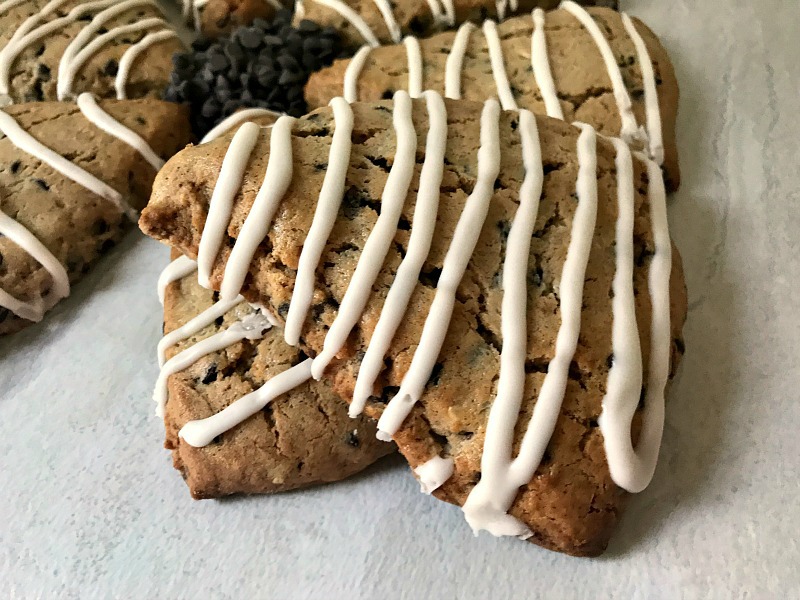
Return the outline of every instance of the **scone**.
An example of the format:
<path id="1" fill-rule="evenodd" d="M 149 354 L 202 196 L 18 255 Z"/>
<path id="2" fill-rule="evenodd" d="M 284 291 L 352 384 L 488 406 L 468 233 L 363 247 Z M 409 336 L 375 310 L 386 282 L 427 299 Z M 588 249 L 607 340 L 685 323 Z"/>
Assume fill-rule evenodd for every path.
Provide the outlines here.
<path id="1" fill-rule="evenodd" d="M 80 92 L 90 92 L 101 98 L 119 98 L 160 97 L 169 80 L 172 54 L 182 49 L 183 45 L 155 3 L 149 0 L 100 0 L 89 2 L 74 0 L 8 0 L 0 3 L 0 106 L 12 102 L 44 101 L 74 99 Z"/>
<path id="2" fill-rule="evenodd" d="M 632 154 L 626 143 L 597 135 L 589 125 L 574 126 L 524 110 L 502 112 L 496 99 L 481 103 L 445 100 L 433 91 L 414 101 L 400 91 L 393 101 L 349 104 L 341 98 L 299 120 L 283 117 L 268 131 L 244 124 L 231 139 L 189 148 L 172 159 L 159 174 L 151 200 L 139 223 L 144 232 L 198 259 L 198 279 L 230 300 L 240 293 L 249 301 L 268 308 L 285 326 L 285 339 L 313 358 L 281 372 L 256 402 L 236 403 L 209 418 L 184 424 L 182 438 L 200 447 L 255 411 L 275 393 L 312 377 L 328 379 L 356 416 L 363 410 L 378 420 L 382 438 L 393 437 L 427 491 L 462 508 L 473 530 L 523 537 L 544 547 L 577 555 L 596 555 L 604 550 L 628 494 L 644 489 L 652 476 L 662 437 L 665 387 L 683 350 L 681 331 L 687 310 L 681 262 L 669 239 L 664 186 L 656 163 Z"/>
<path id="3" fill-rule="evenodd" d="M 42 102 L 12 105 L 0 111 L 0 334 L 12 333 L 40 319 L 101 256 L 115 244 L 146 202 L 156 173 L 166 159 L 185 146 L 190 139 L 188 115 L 184 107 L 154 99 L 95 101 L 89 93 L 79 96 L 77 104 Z"/>
<path id="4" fill-rule="evenodd" d="M 263 385 L 273 376 L 306 358 L 301 351 L 286 344 L 279 328 L 274 328 L 249 305 L 242 301 L 219 316 L 212 315 L 208 324 L 165 351 L 172 361 L 165 364 L 157 391 L 164 394 L 165 447 L 172 451 L 174 465 L 182 474 L 194 498 L 212 498 L 239 493 L 269 493 L 340 480 L 362 470 L 379 458 L 395 450 L 394 446 L 377 440 L 375 422 L 365 416 L 353 420 L 348 417 L 346 407 L 327 382 L 307 382 L 276 399 L 260 412 L 219 437 L 209 446 L 196 448 L 184 442 L 177 434 L 186 422 L 210 416 Z M 197 285 L 195 271 L 166 284 L 164 303 L 164 332 L 168 335 L 215 306 L 216 294 Z M 233 331 L 250 324 L 255 328 L 241 339 Z M 221 341 L 219 350 L 212 350 L 214 340 L 226 335 L 231 337 Z"/>
<path id="5" fill-rule="evenodd" d="M 480 22 L 488 18 L 501 20 L 512 15 L 529 12 L 535 8 L 555 8 L 560 0 L 404 0 L 400 3 L 387 0 L 296 0 L 295 22 L 306 19 L 325 25 L 333 26 L 340 31 L 346 46 L 353 48 L 366 44 L 375 47 L 382 44 L 398 43 L 407 35 L 425 37 L 469 21 Z M 604 6 L 616 8 L 618 0 L 582 0 L 580 4 Z"/>
<path id="6" fill-rule="evenodd" d="M 481 28 L 468 22 L 456 32 L 442 33 L 425 40 L 407 39 L 404 43 L 372 49 L 364 46 L 353 59 L 340 60 L 311 76 L 305 92 L 309 108 L 324 106 L 334 96 L 343 95 L 350 100 L 374 101 L 391 97 L 398 89 L 406 89 L 413 97 L 430 88 L 450 97 L 481 101 L 496 94 L 505 109 L 519 107 L 557 118 L 588 123 L 605 135 L 620 137 L 648 154 L 665 169 L 668 189 L 677 189 L 680 177 L 675 132 L 679 89 L 669 57 L 653 32 L 637 19 L 605 8 L 584 9 L 573 2 L 564 2 L 559 10 L 546 13 L 540 10 L 499 23 L 485 22 Z"/>
<path id="7" fill-rule="evenodd" d="M 197 32 L 213 39 L 226 34 L 237 27 L 251 24 L 254 20 L 259 18 L 268 20 L 275 16 L 276 12 L 291 2 L 278 0 L 181 0 L 183 15 L 186 21 L 195 27 Z"/>

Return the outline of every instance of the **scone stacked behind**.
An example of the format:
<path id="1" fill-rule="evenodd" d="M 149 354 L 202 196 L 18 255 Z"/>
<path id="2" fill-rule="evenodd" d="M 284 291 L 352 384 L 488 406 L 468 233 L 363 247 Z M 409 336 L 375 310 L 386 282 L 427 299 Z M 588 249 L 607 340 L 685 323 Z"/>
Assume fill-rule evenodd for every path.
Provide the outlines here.
<path id="1" fill-rule="evenodd" d="M 588 126 L 578 128 L 524 111 L 501 112 L 497 102 L 444 101 L 432 91 L 415 101 L 400 91 L 393 102 L 351 105 L 341 99 L 299 120 L 283 117 L 268 131 L 243 125 L 233 136 L 183 151 L 162 170 L 140 224 L 144 231 L 198 260 L 198 276 L 229 302 L 241 294 L 285 325 L 285 340 L 312 358 L 288 367 L 255 392 L 207 418 L 186 423 L 180 432 L 181 441 L 201 448 L 235 434 L 232 427 L 258 415 L 284 392 L 313 378 L 327 379 L 356 416 L 362 410 L 376 418 L 383 437 L 392 436 L 428 491 L 462 506 L 471 527 L 501 535 L 520 535 L 549 548 L 580 555 L 598 554 L 605 546 L 624 502 L 625 490 L 640 491 L 650 479 L 660 443 L 665 386 L 682 351 L 681 329 L 686 310 L 682 273 L 666 228 L 664 189 L 657 164 L 633 155 L 624 143 L 602 139 Z"/>

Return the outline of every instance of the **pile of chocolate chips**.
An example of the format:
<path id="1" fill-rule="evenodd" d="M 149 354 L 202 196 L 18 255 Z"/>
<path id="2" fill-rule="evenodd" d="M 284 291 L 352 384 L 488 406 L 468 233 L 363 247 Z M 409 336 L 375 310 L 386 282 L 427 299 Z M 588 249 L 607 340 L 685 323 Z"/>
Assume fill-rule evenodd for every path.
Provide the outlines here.
<path id="1" fill-rule="evenodd" d="M 227 37 L 214 41 L 201 38 L 193 43 L 191 51 L 173 56 L 173 71 L 164 98 L 169 101 L 190 103 L 192 126 L 196 135 L 201 136 L 223 119 L 241 108 L 260 107 L 297 116 L 307 113 L 303 90 L 310 74 L 332 63 L 341 53 L 341 42 L 336 30 L 304 19 L 297 28 L 291 25 L 292 16 L 291 11 L 281 9 L 270 23 L 259 18 L 251 25 L 238 28 Z"/>

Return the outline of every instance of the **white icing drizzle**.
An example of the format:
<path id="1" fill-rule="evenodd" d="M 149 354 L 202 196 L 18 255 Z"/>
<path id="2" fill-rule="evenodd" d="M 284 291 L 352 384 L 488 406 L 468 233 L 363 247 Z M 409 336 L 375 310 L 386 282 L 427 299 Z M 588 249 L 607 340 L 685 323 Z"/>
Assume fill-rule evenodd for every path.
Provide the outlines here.
<path id="1" fill-rule="evenodd" d="M 6 0 L 0 3 L 0 15 L 19 5 L 27 1 L 28 0 Z"/>
<path id="2" fill-rule="evenodd" d="M 354 10 L 349 6 L 340 0 L 312 0 L 316 3 L 329 8 L 337 12 L 351 24 L 359 33 L 363 38 L 367 44 L 374 48 L 380 46 L 380 42 L 364 19 Z"/>
<path id="3" fill-rule="evenodd" d="M 506 69 L 504 63 L 501 41 L 498 34 L 496 25 L 494 21 L 488 20 L 483 23 L 483 30 L 487 43 L 492 71 L 501 105 L 504 110 L 519 110 L 511 90 Z"/>
<path id="4" fill-rule="evenodd" d="M 599 420 L 611 476 L 615 483 L 629 492 L 638 493 L 647 487 L 654 473 L 658 457 L 664 425 L 664 393 L 669 374 L 671 338 L 670 329 L 670 302 L 671 244 L 668 226 L 664 182 L 659 165 L 642 155 L 636 155 L 647 164 L 649 183 L 648 195 L 655 250 L 648 272 L 648 285 L 651 304 L 651 316 L 650 331 L 651 343 L 641 431 L 637 448 L 633 449 L 631 438 L 631 423 L 638 404 L 640 388 L 624 380 L 626 370 L 633 370 L 642 379 L 641 357 L 638 345 L 638 333 L 629 330 L 631 324 L 635 325 L 635 311 L 631 313 L 629 305 L 620 310 L 620 324 L 617 328 L 617 297 L 614 298 L 614 363 L 609 374 L 607 394 L 603 401 L 603 411 Z M 632 277 L 632 269 L 626 262 L 632 262 L 632 244 L 625 251 L 625 294 L 632 294 L 628 289 L 628 276 Z M 623 364 L 623 360 L 632 362 L 638 359 L 638 365 Z M 626 225 L 626 237 L 633 230 Z M 620 251 L 618 238 L 617 246 L 618 260 Z M 630 337 L 633 332 L 636 343 Z"/>
<path id="5" fill-rule="evenodd" d="M 454 2 L 453 0 L 441 0 L 444 11 L 446 15 L 447 21 L 447 26 L 454 27 L 456 23 L 456 18 Z"/>
<path id="6" fill-rule="evenodd" d="M 284 330 L 285 340 L 290 346 L 298 345 L 301 330 L 311 303 L 314 290 L 315 272 L 322 252 L 335 222 L 343 196 L 347 172 L 349 165 L 352 145 L 351 136 L 353 128 L 353 112 L 347 101 L 339 97 L 330 102 L 333 112 L 335 127 L 328 160 L 328 168 L 325 175 L 311 226 L 301 252 L 292 296 Z"/>
<path id="7" fill-rule="evenodd" d="M 438 0 L 426 0 L 429 7 L 435 23 L 438 25 L 447 24 L 447 17 L 443 9 L 443 6 L 439 4 Z"/>
<path id="8" fill-rule="evenodd" d="M 500 107 L 496 100 L 490 99 L 485 103 L 481 117 L 480 133 L 481 143 L 478 155 L 478 175 L 473 192 L 468 198 L 458 222 L 450 245 L 446 254 L 434 297 L 409 369 L 403 379 L 398 393 L 387 405 L 378 423 L 378 437 L 384 440 L 394 435 L 421 396 L 440 352 L 451 318 L 457 289 L 476 245 L 494 193 L 494 184 L 500 171 L 500 134 L 499 129 Z"/>
<path id="9" fill-rule="evenodd" d="M 520 400 L 520 385 L 524 391 L 524 346 L 520 353 L 520 344 L 526 344 L 525 336 L 513 331 L 515 324 L 526 321 L 524 304 L 526 292 L 525 280 L 515 281 L 512 289 L 504 265 L 502 318 L 503 350 L 501 356 L 501 386 L 490 413 L 481 465 L 481 480 L 473 489 L 463 507 L 464 514 L 473 531 L 487 530 L 495 536 L 508 535 L 527 537 L 531 534 L 524 524 L 507 513 L 520 487 L 531 480 L 551 437 L 563 403 L 570 365 L 576 350 L 580 331 L 584 281 L 596 223 L 598 193 L 597 182 L 596 132 L 591 127 L 580 124 L 582 131 L 578 141 L 578 156 L 579 168 L 577 185 L 578 205 L 573 219 L 571 237 L 559 284 L 561 323 L 556 341 L 555 355 L 550 363 L 517 457 L 511 461 L 511 453 Z M 512 250 L 510 236 L 506 266 L 527 268 L 527 255 L 522 258 L 522 246 Z M 507 361 L 505 355 L 507 343 L 513 344 Z M 525 262 L 509 264 L 515 255 Z M 533 132 L 529 131 L 523 139 L 528 138 L 528 151 Z M 504 382 L 506 365 L 513 369 Z M 527 168 L 534 156 L 528 155 L 524 160 Z M 513 313 L 507 315 L 507 309 L 514 307 Z M 518 367 L 522 359 L 522 374 Z M 522 239 L 525 231 L 514 242 Z"/>
<path id="10" fill-rule="evenodd" d="M 157 171 L 161 169 L 165 163 L 145 140 L 135 132 L 123 125 L 100 107 L 90 93 L 82 93 L 77 100 L 77 105 L 86 119 L 100 129 L 131 147 L 137 152 Z"/>
<path id="11" fill-rule="evenodd" d="M 49 34 L 68 24 L 76 21 L 82 16 L 95 10 L 104 8 L 114 4 L 116 0 L 97 0 L 79 4 L 72 9 L 64 16 L 40 25 L 44 18 L 50 15 L 70 0 L 52 0 L 39 11 L 24 21 L 18 28 L 0 52 L 0 106 L 10 103 L 9 88 L 10 70 L 15 60 L 24 49 Z"/>
<path id="12" fill-rule="evenodd" d="M 157 351 L 159 366 L 163 367 L 166 361 L 166 350 L 177 343 L 190 337 L 196 334 L 222 316 L 227 312 L 244 301 L 244 299 L 239 297 L 231 301 L 219 301 L 192 319 L 181 327 L 164 336 L 157 346 Z"/>
<path id="13" fill-rule="evenodd" d="M 409 189 L 414 172 L 417 143 L 417 137 L 412 118 L 412 102 L 409 94 L 399 90 L 394 96 L 393 120 L 397 142 L 394 162 L 390 170 L 381 199 L 381 212 L 365 243 L 355 270 L 342 300 L 336 317 L 325 337 L 322 350 L 315 359 L 312 366 L 312 376 L 318 381 L 330 362 L 341 349 L 363 313 L 372 289 L 390 248 Z"/>
<path id="14" fill-rule="evenodd" d="M 427 461 L 413 470 L 420 484 L 421 492 L 427 494 L 431 494 L 448 480 L 452 475 L 454 471 L 454 462 L 452 458 L 444 458 L 437 455 Z"/>
<path id="15" fill-rule="evenodd" d="M 558 97 L 549 62 L 545 28 L 545 13 L 542 9 L 538 8 L 531 13 L 534 26 L 532 37 L 531 61 L 534 77 L 545 104 L 547 115 L 564 121 L 564 114 Z"/>
<path id="16" fill-rule="evenodd" d="M 220 137 L 235 127 L 249 120 L 268 116 L 278 119 L 282 114 L 271 110 L 260 108 L 248 108 L 234 113 L 222 120 L 201 139 L 200 145 L 214 140 Z"/>
<path id="17" fill-rule="evenodd" d="M 392 6 L 389 0 L 373 0 L 375 4 L 381 13 L 391 37 L 394 43 L 400 43 L 402 36 L 402 31 L 394 16 Z"/>
<path id="18" fill-rule="evenodd" d="M 163 307 L 164 303 L 166 288 L 172 283 L 185 277 L 197 270 L 197 262 L 186 256 L 181 256 L 170 262 L 160 275 L 158 281 L 157 288 L 159 300 Z"/>
<path id="19" fill-rule="evenodd" d="M 209 208 L 198 251 L 198 283 L 203 287 L 210 288 L 210 274 L 223 240 L 231 214 L 235 197 L 241 185 L 248 162 L 257 143 L 260 127 L 253 123 L 244 123 L 235 134 L 224 158 L 218 179 L 211 197 Z"/>
<path id="20" fill-rule="evenodd" d="M 504 20 L 506 16 L 507 11 L 509 8 L 513 11 L 516 11 L 518 8 L 518 0 L 496 0 L 496 8 L 499 20 Z"/>
<path id="21" fill-rule="evenodd" d="M 653 64 L 646 45 L 629 15 L 623 12 L 621 15 L 623 23 L 628 34 L 632 40 L 636 49 L 643 80 L 648 140 L 649 138 L 649 157 L 661 166 L 664 162 L 664 151 L 662 125 L 656 79 Z"/>
<path id="22" fill-rule="evenodd" d="M 460 26 L 454 39 L 452 47 L 446 61 L 445 72 L 445 97 L 455 99 L 461 99 L 461 75 L 464 59 L 469 42 L 471 33 L 475 26 L 470 22 L 466 22 Z"/>
<path id="23" fill-rule="evenodd" d="M 407 51 L 408 69 L 408 92 L 411 98 L 419 98 L 423 90 L 423 60 L 419 42 L 414 36 L 408 36 L 403 41 Z"/>
<path id="24" fill-rule="evenodd" d="M 357 82 L 361 72 L 372 49 L 369 45 L 363 45 L 350 61 L 345 71 L 344 77 L 343 94 L 344 99 L 350 103 L 358 101 L 357 86 Z"/>
<path id="25" fill-rule="evenodd" d="M 609 43 L 600 28 L 586 9 L 571 0 L 564 0 L 559 7 L 568 11 L 577 19 L 592 37 L 600 52 L 604 61 L 607 71 L 612 83 L 613 91 L 620 115 L 621 121 L 621 138 L 630 144 L 641 140 L 642 134 L 637 124 L 636 118 L 633 112 L 631 100 L 626 88 L 619 66 Z"/>
<path id="26" fill-rule="evenodd" d="M 4 236 L 20 247 L 42 265 L 52 278 L 52 286 L 45 298 L 39 297 L 32 302 L 23 302 L 13 297 L 4 290 L 0 289 L 0 306 L 9 310 L 17 316 L 35 322 L 41 321 L 45 312 L 54 306 L 59 300 L 68 296 L 70 292 L 70 285 L 68 275 L 64 267 L 52 253 L 24 226 L 0 210 L 0 235 Z"/>
<path id="27" fill-rule="evenodd" d="M 137 7 L 146 6 L 157 8 L 153 0 L 124 0 L 96 14 L 89 24 L 80 31 L 63 52 L 58 69 L 57 94 L 58 99 L 62 101 L 70 97 L 72 82 L 78 71 L 86 61 L 104 45 L 117 36 L 158 26 L 169 26 L 162 18 L 150 18 L 113 28 L 89 42 L 91 38 L 109 21 L 125 12 Z"/>
<path id="28" fill-rule="evenodd" d="M 220 295 L 223 300 L 235 298 L 240 292 L 256 250 L 267 234 L 278 206 L 290 184 L 293 176 L 292 127 L 295 119 L 288 116 L 281 116 L 271 129 L 269 158 L 263 182 L 257 194 L 252 207 L 244 222 L 227 262 L 220 291 Z"/>
<path id="29" fill-rule="evenodd" d="M 440 95 L 426 90 L 425 95 L 429 124 L 429 128 L 426 140 L 425 156 L 420 175 L 420 180 L 406 255 L 402 261 L 387 295 L 384 305 L 360 366 L 349 411 L 350 416 L 354 418 L 361 413 L 383 367 L 383 359 L 405 314 L 411 296 L 418 282 L 419 275 L 430 250 L 436 223 L 443 172 L 448 130 L 446 107 Z"/>
<path id="30" fill-rule="evenodd" d="M 196 447 L 206 446 L 216 437 L 234 427 L 261 410 L 274 399 L 307 381 L 310 377 L 311 358 L 282 372 L 271 379 L 262 387 L 236 401 L 217 414 L 202 420 L 188 421 L 179 432 L 180 437 L 190 445 Z"/>
<path id="31" fill-rule="evenodd" d="M 226 329 L 198 342 L 169 359 L 161 368 L 154 390 L 154 399 L 157 405 L 156 415 L 163 418 L 168 394 L 168 377 L 191 366 L 203 357 L 228 347 L 244 339 L 251 340 L 261 339 L 272 326 L 266 317 L 257 312 L 246 316 L 241 320 L 231 325 Z"/>
<path id="32" fill-rule="evenodd" d="M 126 90 L 127 82 L 132 65 L 138 56 L 152 46 L 156 44 L 173 38 L 179 39 L 178 33 L 171 29 L 150 33 L 146 35 L 138 42 L 129 47 L 125 52 L 120 59 L 117 74 L 115 78 L 115 87 L 117 99 L 127 99 Z"/>
<path id="33" fill-rule="evenodd" d="M 43 162 L 69 179 L 85 188 L 91 192 L 111 202 L 124 214 L 133 221 L 137 220 L 137 212 L 123 198 L 121 194 L 96 177 L 75 164 L 69 161 L 41 143 L 20 127 L 18 123 L 7 113 L 0 111 L 0 132 L 4 133 L 16 147 Z"/>

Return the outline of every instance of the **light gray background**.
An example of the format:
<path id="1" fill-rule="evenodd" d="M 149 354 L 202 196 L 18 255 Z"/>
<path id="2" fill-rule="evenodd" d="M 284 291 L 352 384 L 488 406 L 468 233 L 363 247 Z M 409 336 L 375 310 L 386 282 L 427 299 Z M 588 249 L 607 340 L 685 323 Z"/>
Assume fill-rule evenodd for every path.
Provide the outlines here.
<path id="1" fill-rule="evenodd" d="M 155 278 L 167 259 L 166 249 L 134 233 L 39 326 L 0 342 L 0 595 L 8 597 L 136 597 L 392 598 L 800 597 L 798 484 L 800 292 L 800 68 L 797 37 L 800 27 L 798 0 L 639 0 L 626 4 L 661 36 L 673 59 L 682 88 L 679 133 L 684 185 L 669 204 L 673 235 L 683 254 L 690 294 L 686 357 L 671 393 L 662 459 L 651 487 L 633 499 L 606 556 L 595 560 L 567 558 L 515 540 L 473 537 L 457 509 L 421 495 L 403 464 L 396 458 L 344 483 L 273 497 L 194 502 L 161 446 L 163 427 L 152 415 L 151 391 L 156 375 L 155 347 L 160 335 L 161 312 L 155 294 Z"/>

